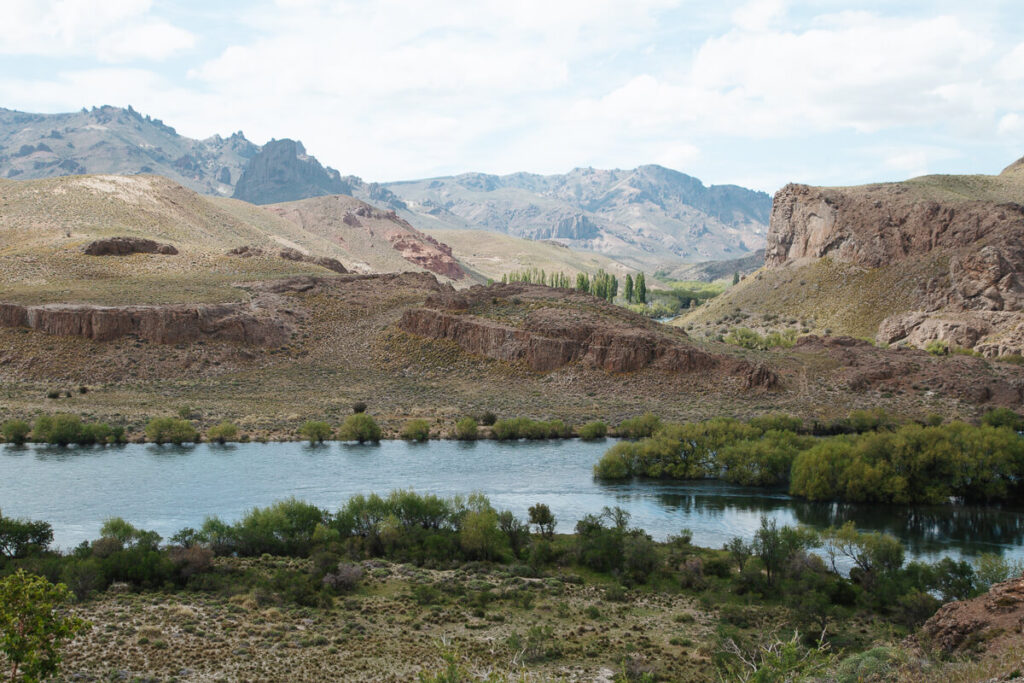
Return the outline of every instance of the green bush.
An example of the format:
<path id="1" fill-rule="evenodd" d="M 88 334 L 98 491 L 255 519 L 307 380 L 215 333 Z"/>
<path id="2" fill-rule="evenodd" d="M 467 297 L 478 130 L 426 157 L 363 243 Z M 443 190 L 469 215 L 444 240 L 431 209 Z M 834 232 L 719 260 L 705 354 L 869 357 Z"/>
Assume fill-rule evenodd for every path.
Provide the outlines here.
<path id="1" fill-rule="evenodd" d="M 222 422 L 210 428 L 207 432 L 207 438 L 209 441 L 216 442 L 220 444 L 236 440 L 238 435 L 238 427 L 229 421 L 222 421 Z"/>
<path id="2" fill-rule="evenodd" d="M 58 414 L 51 416 L 40 416 L 36 421 L 33 428 L 34 441 L 64 446 L 74 443 L 78 443 L 81 437 L 82 423 L 78 416 L 66 414 Z"/>
<path id="3" fill-rule="evenodd" d="M 528 439 L 532 440 L 562 438 L 568 438 L 572 436 L 572 430 L 560 420 L 542 421 L 537 421 L 526 418 L 500 419 L 492 426 L 492 433 L 497 440 L 509 440 Z"/>
<path id="4" fill-rule="evenodd" d="M 27 421 L 14 419 L 4 422 L 0 429 L 0 434 L 2 434 L 4 441 L 8 443 L 19 444 L 24 444 L 32 428 Z"/>
<path id="5" fill-rule="evenodd" d="M 950 354 L 950 347 L 948 342 L 936 339 L 928 342 L 923 349 L 929 353 L 929 354 L 937 356 L 945 356 Z"/>
<path id="6" fill-rule="evenodd" d="M 603 439 L 607 434 L 607 425 L 601 421 L 593 421 L 581 426 L 578 430 L 579 437 L 583 440 L 587 441 Z"/>
<path id="7" fill-rule="evenodd" d="M 724 342 L 753 350 L 766 350 L 776 347 L 789 348 L 795 345 L 797 333 L 795 329 L 788 329 L 781 332 L 772 332 L 763 336 L 754 331 L 747 328 L 734 328 L 726 335 Z"/>
<path id="8" fill-rule="evenodd" d="M 400 433 L 401 438 L 408 441 L 424 442 L 430 439 L 430 424 L 427 420 L 421 419 L 411 419 L 403 427 Z"/>
<path id="9" fill-rule="evenodd" d="M 982 418 L 982 424 L 996 427 L 1008 427 L 1015 431 L 1024 431 L 1024 417 L 1017 413 L 1005 407 L 1001 407 L 990 410 Z"/>
<path id="10" fill-rule="evenodd" d="M 382 433 L 380 428 L 371 416 L 362 411 L 348 416 L 338 431 L 338 438 L 343 441 L 356 441 L 361 444 L 368 442 L 376 443 L 380 441 Z"/>
<path id="11" fill-rule="evenodd" d="M 333 436 L 333 430 L 327 422 L 308 420 L 299 427 L 298 432 L 299 436 L 311 443 L 321 443 Z"/>
<path id="12" fill-rule="evenodd" d="M 154 443 L 161 444 L 169 442 L 178 445 L 188 442 L 195 443 L 199 441 L 199 433 L 188 420 L 176 418 L 165 417 L 151 419 L 145 429 L 147 438 Z"/>
<path id="13" fill-rule="evenodd" d="M 661 419 L 650 413 L 646 413 L 645 415 L 625 420 L 619 425 L 616 431 L 617 435 L 625 438 L 636 439 L 650 437 L 661 427 Z"/>
<path id="14" fill-rule="evenodd" d="M 477 421 L 470 417 L 464 417 L 457 421 L 455 428 L 455 435 L 458 440 L 475 440 L 478 434 Z"/>

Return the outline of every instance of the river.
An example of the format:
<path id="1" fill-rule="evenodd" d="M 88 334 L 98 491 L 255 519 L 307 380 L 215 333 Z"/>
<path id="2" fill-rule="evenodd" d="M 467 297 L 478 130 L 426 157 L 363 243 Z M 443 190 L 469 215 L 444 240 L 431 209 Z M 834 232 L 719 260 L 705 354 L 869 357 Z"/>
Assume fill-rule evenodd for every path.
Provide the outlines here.
<path id="1" fill-rule="evenodd" d="M 891 532 L 907 546 L 909 556 L 930 560 L 992 552 L 1024 560 L 1024 510 L 1004 507 L 956 506 L 891 506 L 811 503 L 794 499 L 780 491 L 741 487 L 714 481 L 671 483 L 643 481 L 609 484 L 594 481 L 591 468 L 613 441 L 591 443 L 567 440 L 513 443 L 434 441 L 419 445 L 390 440 L 379 445 L 281 443 L 184 446 L 129 445 L 109 447 L 0 446 L 0 510 L 6 516 L 46 520 L 54 526 L 55 545 L 67 549 L 97 536 L 104 519 L 115 515 L 167 537 L 185 526 L 198 527 L 209 514 L 234 522 L 250 509 L 292 496 L 334 511 L 351 495 L 404 488 L 446 496 L 482 491 L 497 509 L 509 509 L 524 519 L 531 504 L 545 502 L 557 516 L 559 532 L 571 532 L 577 520 L 606 506 L 619 506 L 631 513 L 631 523 L 661 540 L 688 527 L 696 545 L 718 547 L 735 535 L 750 540 L 764 515 L 783 525 L 803 523 L 820 529 L 852 519 L 860 529 Z"/>

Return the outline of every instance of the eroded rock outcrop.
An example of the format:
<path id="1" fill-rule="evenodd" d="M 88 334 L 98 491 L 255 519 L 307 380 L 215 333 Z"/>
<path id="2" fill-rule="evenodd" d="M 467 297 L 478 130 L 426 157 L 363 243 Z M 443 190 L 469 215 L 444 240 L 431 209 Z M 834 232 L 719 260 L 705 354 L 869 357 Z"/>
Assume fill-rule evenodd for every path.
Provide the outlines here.
<path id="1" fill-rule="evenodd" d="M 453 341 L 467 352 L 507 362 L 522 362 L 533 371 L 548 372 L 575 362 L 614 373 L 633 372 L 648 368 L 679 372 L 713 371 L 741 377 L 748 388 L 776 388 L 779 378 L 769 369 L 729 357 L 710 354 L 689 345 L 683 332 L 665 330 L 641 317 L 577 292 L 515 283 L 488 287 L 475 287 L 464 292 L 449 292 L 429 297 L 425 306 L 405 311 L 399 325 L 402 330 L 423 337 Z M 499 302 L 510 302 L 516 311 L 510 316 Z"/>
<path id="2" fill-rule="evenodd" d="M 349 272 L 340 261 L 335 258 L 305 254 L 293 248 L 286 248 L 279 251 L 277 255 L 282 259 L 313 264 L 344 275 Z M 267 255 L 261 247 L 246 245 L 229 250 L 227 254 L 244 258 L 248 258 Z"/>
<path id="3" fill-rule="evenodd" d="M 341 177 L 339 171 L 324 167 L 313 157 L 307 154 L 301 142 L 288 139 L 268 141 L 258 153 L 250 158 L 236 184 L 233 197 L 255 204 L 267 204 L 297 200 L 309 197 L 350 193 L 350 187 Z"/>
<path id="4" fill-rule="evenodd" d="M 108 255 L 121 256 L 139 253 L 146 253 L 166 255 L 176 255 L 179 251 L 172 245 L 159 243 L 153 240 L 135 237 L 120 236 L 96 240 L 88 244 L 83 250 L 86 255 L 97 256 L 104 256 Z"/>
<path id="5" fill-rule="evenodd" d="M 909 277 L 905 283 L 914 307 L 889 316 L 878 328 L 877 340 L 887 343 L 901 341 L 921 347 L 936 339 L 988 353 L 1003 352 L 1021 353 L 1024 345 L 1014 346 L 1017 336 L 1004 333 L 1021 325 L 1024 308 L 1024 206 L 1018 203 L 1020 194 L 1013 165 L 1001 175 L 981 180 L 975 178 L 937 177 L 899 183 L 847 188 L 821 188 L 789 184 L 776 194 L 772 210 L 765 260 L 765 267 L 798 266 L 808 260 L 825 257 L 869 270 L 897 266 L 902 262 L 931 263 L 931 275 L 915 280 Z"/>
<path id="6" fill-rule="evenodd" d="M 290 280 L 278 282 L 253 292 L 252 301 L 245 303 L 109 306 L 70 304 L 24 305 L 13 303 L 0 303 L 0 327 L 25 327 L 49 334 L 81 337 L 101 342 L 129 336 L 160 344 L 184 343 L 202 340 L 221 341 L 271 347 L 283 345 L 288 339 L 300 314 L 285 305 L 279 294 L 295 290 L 302 282 Z"/>
<path id="7" fill-rule="evenodd" d="M 1021 630 L 1024 625 L 1024 577 L 1019 577 L 992 586 L 988 592 L 976 598 L 948 603 L 940 608 L 922 627 L 922 633 L 947 653 L 981 649 L 991 650 L 1020 644 Z"/>

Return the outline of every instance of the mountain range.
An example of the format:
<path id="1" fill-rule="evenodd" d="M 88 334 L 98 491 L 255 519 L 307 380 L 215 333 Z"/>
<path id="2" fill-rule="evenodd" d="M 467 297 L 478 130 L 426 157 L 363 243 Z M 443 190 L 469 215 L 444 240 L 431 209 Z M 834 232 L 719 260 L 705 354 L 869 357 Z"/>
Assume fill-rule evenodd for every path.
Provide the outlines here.
<path id="1" fill-rule="evenodd" d="M 36 114 L 0 109 L 0 178 L 29 179 L 81 174 L 162 175 L 202 194 L 237 198 L 255 204 L 269 204 L 335 194 L 351 195 L 384 209 L 390 209 L 421 231 L 479 229 L 535 240 L 551 240 L 573 248 L 605 254 L 633 268 L 669 270 L 681 263 L 742 257 L 764 246 L 771 203 L 769 195 L 732 185 L 705 186 L 700 180 L 674 170 L 652 165 L 629 170 L 578 169 L 559 175 L 514 174 L 502 176 L 473 173 L 447 177 L 377 184 L 321 165 L 299 142 L 284 138 L 256 146 L 239 131 L 225 138 L 217 135 L 201 140 L 185 137 L 161 121 L 131 109 L 105 106 L 63 114 Z"/>

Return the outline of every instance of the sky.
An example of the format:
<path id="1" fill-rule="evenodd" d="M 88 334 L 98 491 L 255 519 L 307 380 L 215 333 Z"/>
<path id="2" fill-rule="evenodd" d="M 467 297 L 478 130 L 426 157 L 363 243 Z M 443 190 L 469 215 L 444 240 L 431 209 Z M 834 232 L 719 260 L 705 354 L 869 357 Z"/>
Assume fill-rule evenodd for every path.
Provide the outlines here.
<path id="1" fill-rule="evenodd" d="M 928 173 L 995 173 L 1024 155 L 1024 15 L 1019 0 L 866 0 L 862 2 L 765 0 L 344 0 L 156 1 L 148 0 L 0 0 L 0 107 L 50 114 L 106 104 L 134 107 L 197 139 L 241 130 L 257 144 L 283 137 L 299 139 L 322 163 L 368 180 L 391 181 L 475 171 L 561 173 L 576 167 L 627 168 L 653 163 L 684 171 L 710 184 L 732 183 L 772 192 L 789 181 L 834 186 L 901 179 Z"/>

